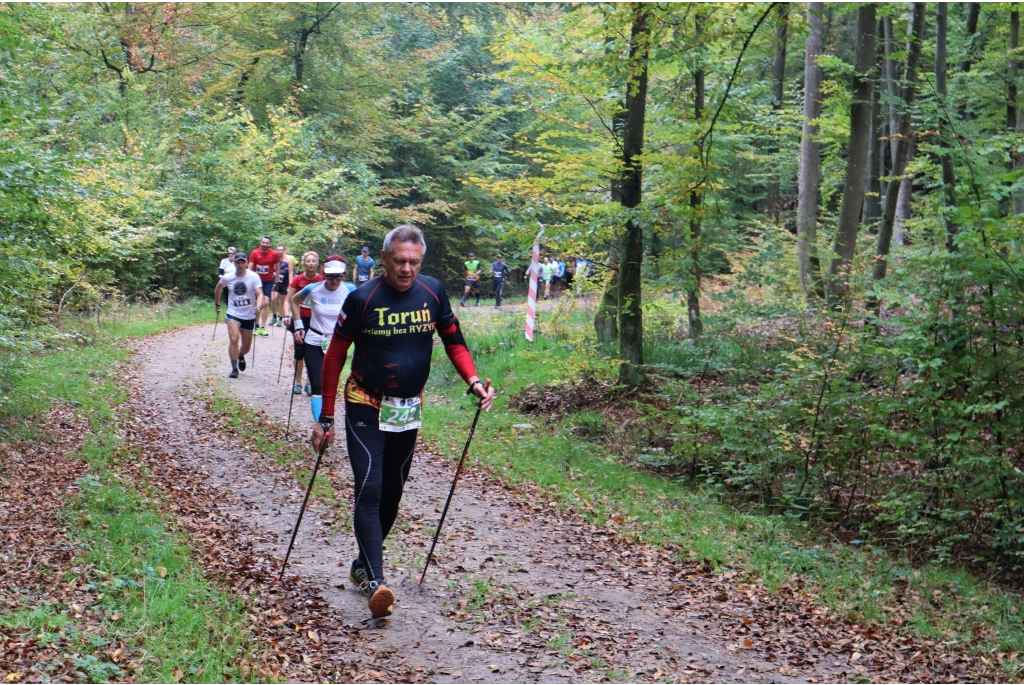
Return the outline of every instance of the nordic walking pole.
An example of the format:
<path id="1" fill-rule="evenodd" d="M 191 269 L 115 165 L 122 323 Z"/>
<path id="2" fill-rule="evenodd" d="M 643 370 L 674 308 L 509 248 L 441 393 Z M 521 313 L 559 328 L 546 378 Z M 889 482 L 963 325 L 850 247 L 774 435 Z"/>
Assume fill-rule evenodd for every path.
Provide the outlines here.
<path id="1" fill-rule="evenodd" d="M 290 422 L 292 411 L 292 407 L 295 394 L 292 391 L 290 394 L 291 396 L 289 404 L 289 409 L 286 427 L 286 431 L 285 438 L 287 441 L 290 430 Z"/>
<path id="2" fill-rule="evenodd" d="M 254 373 L 255 367 L 255 352 L 256 342 L 258 337 L 254 329 L 252 336 L 252 354 L 251 369 Z"/>
<path id="3" fill-rule="evenodd" d="M 313 487 L 322 457 L 327 448 L 328 442 L 326 435 L 318 452 L 312 475 L 296 522 L 281 570 L 278 579 L 278 583 L 282 580 L 290 554 L 292 550 L 296 536 L 304 514 L 305 509 Z"/>
<path id="4" fill-rule="evenodd" d="M 463 452 L 459 462 L 457 468 L 449 494 L 441 515 L 439 523 L 433 539 L 419 583 L 421 585 L 424 581 L 426 572 L 428 568 L 451 501 L 459 478 L 464 461 L 468 453 L 469 447 L 475 431 L 482 407 L 482 399 L 477 408 L 473 422 L 471 426 Z M 487 379 L 484 386 L 485 394 L 490 385 L 490 379 Z"/>
<path id="5" fill-rule="evenodd" d="M 216 306 L 215 319 L 215 325 L 213 330 L 213 334 L 211 338 L 211 342 L 215 340 L 216 331 L 219 324 L 219 315 L 220 303 L 218 302 Z"/>
<path id="6" fill-rule="evenodd" d="M 283 337 L 281 355 L 281 359 L 279 365 L 279 374 L 277 380 L 277 384 L 281 383 L 280 382 L 283 365 L 283 360 L 287 339 L 289 335 L 287 328 L 284 332 L 285 334 Z"/>

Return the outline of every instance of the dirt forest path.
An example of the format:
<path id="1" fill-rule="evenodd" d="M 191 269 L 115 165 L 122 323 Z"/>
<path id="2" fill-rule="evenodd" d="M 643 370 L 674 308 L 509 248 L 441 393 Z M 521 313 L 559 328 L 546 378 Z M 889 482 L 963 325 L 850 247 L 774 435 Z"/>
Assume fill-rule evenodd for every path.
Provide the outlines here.
<path id="1" fill-rule="evenodd" d="M 850 653 L 809 642 L 801 635 L 830 620 L 813 608 L 794 609 L 788 625 L 765 624 L 780 612 L 768 611 L 761 591 L 688 564 L 679 565 L 653 548 L 633 544 L 545 505 L 542 497 L 472 472 L 460 482 L 427 582 L 420 588 L 415 582 L 452 477 L 453 464 L 418 447 L 396 527 L 385 547 L 385 567 L 397 597 L 394 616 L 381 627 L 364 626 L 366 603 L 347 580 L 349 561 L 357 554 L 347 519 L 328 516 L 313 502 L 305 517 L 288 567 L 307 590 L 321 597 L 304 602 L 330 614 L 338 635 L 318 635 L 311 649 L 333 641 L 338 658 L 358 665 L 359 676 L 371 680 L 419 680 L 443 682 L 712 681 L 749 682 L 839 681 L 865 667 L 850 664 Z M 163 464 L 202 496 L 211 498 L 209 519 L 233 522 L 229 544 L 243 547 L 253 563 L 276 575 L 305 490 L 292 476 L 257 453 L 243 428 L 233 437 L 216 429 L 195 389 L 213 384 L 283 424 L 289 408 L 288 357 L 280 386 L 275 383 L 284 330 L 270 327 L 271 335 L 257 340 L 256 362 L 236 380 L 227 380 L 226 333 L 223 325 L 211 344 L 208 327 L 183 329 L 146 341 L 136 359 L 135 403 L 144 402 L 164 434 Z M 351 474 L 341 439 L 326 456 L 326 470 L 339 493 L 351 493 Z M 294 440 L 307 435 L 311 421 L 305 395 L 295 397 L 292 422 Z M 288 679 L 316 679 L 331 671 L 306 672 L 294 659 L 283 666 Z M 274 612 L 273 591 L 261 610 Z"/>

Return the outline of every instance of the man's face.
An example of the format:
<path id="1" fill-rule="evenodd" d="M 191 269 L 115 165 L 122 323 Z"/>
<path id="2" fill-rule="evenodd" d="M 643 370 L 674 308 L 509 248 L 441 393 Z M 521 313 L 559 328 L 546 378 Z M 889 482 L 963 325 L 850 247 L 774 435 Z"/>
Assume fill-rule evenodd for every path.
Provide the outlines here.
<path id="1" fill-rule="evenodd" d="M 361 253 L 361 255 L 364 260 L 368 258 L 369 256 L 369 250 L 363 250 Z"/>
<path id="2" fill-rule="evenodd" d="M 423 245 L 416 242 L 392 242 L 392 253 L 381 252 L 381 258 L 388 276 L 388 281 L 391 286 L 401 291 L 407 290 L 414 282 L 421 268 L 423 253 Z"/>
<path id="3" fill-rule="evenodd" d="M 263 238 L 260 243 L 260 247 L 263 252 L 267 252 L 270 248 L 270 240 L 266 238 Z"/>
<path id="4" fill-rule="evenodd" d="M 286 254 L 285 247 L 284 245 L 278 245 L 276 249 L 279 254 L 282 255 Z"/>
<path id="5" fill-rule="evenodd" d="M 243 274 L 247 268 L 248 263 L 247 260 L 238 260 L 234 262 L 237 270 L 238 275 Z"/>

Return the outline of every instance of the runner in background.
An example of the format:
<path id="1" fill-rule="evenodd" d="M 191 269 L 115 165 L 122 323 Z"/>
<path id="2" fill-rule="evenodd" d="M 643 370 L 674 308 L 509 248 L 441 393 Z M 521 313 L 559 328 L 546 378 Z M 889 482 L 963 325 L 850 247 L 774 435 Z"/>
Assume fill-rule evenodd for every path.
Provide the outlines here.
<path id="1" fill-rule="evenodd" d="M 509 268 L 503 261 L 503 256 L 499 253 L 492 265 L 491 273 L 494 279 L 493 284 L 494 293 L 495 293 L 496 308 L 500 307 L 503 294 L 503 288 L 509 277 Z"/>
<path id="2" fill-rule="evenodd" d="M 543 299 L 550 299 L 551 280 L 553 276 L 554 268 L 549 257 L 545 256 L 543 261 L 540 265 L 540 279 L 543 284 Z"/>
<path id="3" fill-rule="evenodd" d="M 292 319 L 295 308 L 291 306 L 291 298 L 309 284 L 324 281 L 323 275 L 318 273 L 319 259 L 318 254 L 313 251 L 308 251 L 302 255 L 301 262 L 303 272 L 293 277 L 284 301 L 284 323 L 288 332 L 292 333 L 296 330 Z M 303 351 L 301 345 L 295 345 L 293 354 L 294 362 L 293 394 L 299 394 L 303 392 L 302 378 L 304 363 Z M 303 302 L 299 308 L 298 313 L 304 327 L 308 329 L 310 323 L 311 311 L 307 303 Z M 305 387 L 307 395 L 311 395 L 311 385 L 307 382 Z"/>
<path id="4" fill-rule="evenodd" d="M 583 286 L 588 273 L 588 261 L 580 256 L 575 259 L 575 267 L 573 279 L 575 283 L 575 289 L 576 295 L 580 295 Z"/>
<path id="5" fill-rule="evenodd" d="M 234 256 L 236 252 L 236 247 L 227 247 L 227 257 L 221 260 L 218 270 L 218 279 L 226 274 L 233 272 L 235 268 L 234 261 Z"/>
<path id="6" fill-rule="evenodd" d="M 278 275 L 271 298 L 273 316 L 270 325 L 282 326 L 284 303 L 290 283 L 294 275 L 294 259 L 286 253 L 285 245 L 279 244 L 277 250 L 280 259 Z"/>
<path id="7" fill-rule="evenodd" d="M 465 261 L 466 277 L 464 294 L 461 300 L 460 305 L 464 307 L 472 289 L 476 299 L 476 305 L 480 306 L 480 290 L 479 281 L 482 269 L 480 261 L 475 259 L 475 253 L 469 252 L 469 260 Z"/>
<path id="8" fill-rule="evenodd" d="M 260 247 L 253 250 L 249 257 L 250 267 L 260 278 L 264 297 L 270 300 L 276 278 L 278 277 L 279 259 L 278 253 L 271 248 L 271 240 L 269 236 L 264 236 L 261 240 Z M 268 335 L 265 326 L 267 318 L 270 312 L 270 308 L 264 308 L 261 312 L 259 321 L 254 334 L 264 336 Z"/>
<path id="9" fill-rule="evenodd" d="M 353 272 L 353 283 L 357 286 L 370 280 L 375 277 L 375 262 L 369 255 L 369 246 L 364 246 L 361 251 L 361 255 L 355 258 L 356 267 Z"/>
<path id="10" fill-rule="evenodd" d="M 325 359 L 322 379 L 323 405 L 319 423 L 314 425 L 313 447 L 318 450 L 324 440 L 333 440 L 335 404 L 340 376 L 350 346 L 354 345 L 351 373 L 344 388 L 346 438 L 355 487 L 353 523 L 360 556 L 352 562 L 350 577 L 367 598 L 372 617 L 377 618 L 392 614 L 395 594 L 386 585 L 383 570 L 383 542 L 395 522 L 421 422 L 420 397 L 430 371 L 434 332 L 438 332 L 446 353 L 468 387 L 468 392 L 479 396 L 483 410 L 490 410 L 496 391 L 480 381 L 443 284 L 435 278 L 418 275 L 427 246 L 419 229 L 403 224 L 387 234 L 381 254 L 386 275 L 373 279 L 346 298 Z"/>
<path id="11" fill-rule="evenodd" d="M 323 270 L 324 281 L 311 283 L 292 296 L 290 304 L 293 308 L 300 308 L 303 302 L 307 303 L 312 313 L 308 325 L 301 320 L 294 322 L 295 331 L 294 336 L 297 347 L 301 347 L 311 387 L 310 397 L 312 414 L 314 422 L 319 420 L 322 406 L 321 385 L 323 359 L 341 311 L 342 305 L 351 291 L 343 284 L 346 267 L 339 255 L 331 255 L 326 258 Z"/>
<path id="12" fill-rule="evenodd" d="M 560 255 L 555 263 L 555 278 L 560 290 L 564 288 L 566 284 L 565 280 L 566 266 L 563 259 Z"/>
<path id="13" fill-rule="evenodd" d="M 235 247 L 227 247 L 228 256 L 220 262 L 218 269 L 218 281 L 226 274 L 233 273 L 235 269 L 234 260 L 234 256 L 237 251 Z M 215 304 L 218 309 L 220 305 L 220 299 Z"/>
<path id="14" fill-rule="evenodd" d="M 234 272 L 223 276 L 215 287 L 214 296 L 215 302 L 219 302 L 222 289 L 228 289 L 228 306 L 226 319 L 229 335 L 229 357 L 232 369 L 228 378 L 237 378 L 240 370 L 245 371 L 245 356 L 251 347 L 257 315 L 265 304 L 261 280 L 258 275 L 247 269 L 247 259 L 244 253 L 236 252 Z"/>

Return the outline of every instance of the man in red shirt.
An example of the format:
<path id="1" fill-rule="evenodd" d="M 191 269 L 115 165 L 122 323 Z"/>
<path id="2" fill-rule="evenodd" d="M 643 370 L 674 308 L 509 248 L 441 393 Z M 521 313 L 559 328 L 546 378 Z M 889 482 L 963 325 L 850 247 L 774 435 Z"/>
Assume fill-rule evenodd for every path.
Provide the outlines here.
<path id="1" fill-rule="evenodd" d="M 252 251 L 250 257 L 250 270 L 255 271 L 260 278 L 264 296 L 269 302 L 276 280 L 279 276 L 279 270 L 280 256 L 275 250 L 271 249 L 271 240 L 269 236 L 264 236 L 261 240 L 260 247 Z M 259 319 L 255 334 L 267 337 L 268 333 L 264 327 L 271 308 L 267 307 L 259 311 Z"/>

